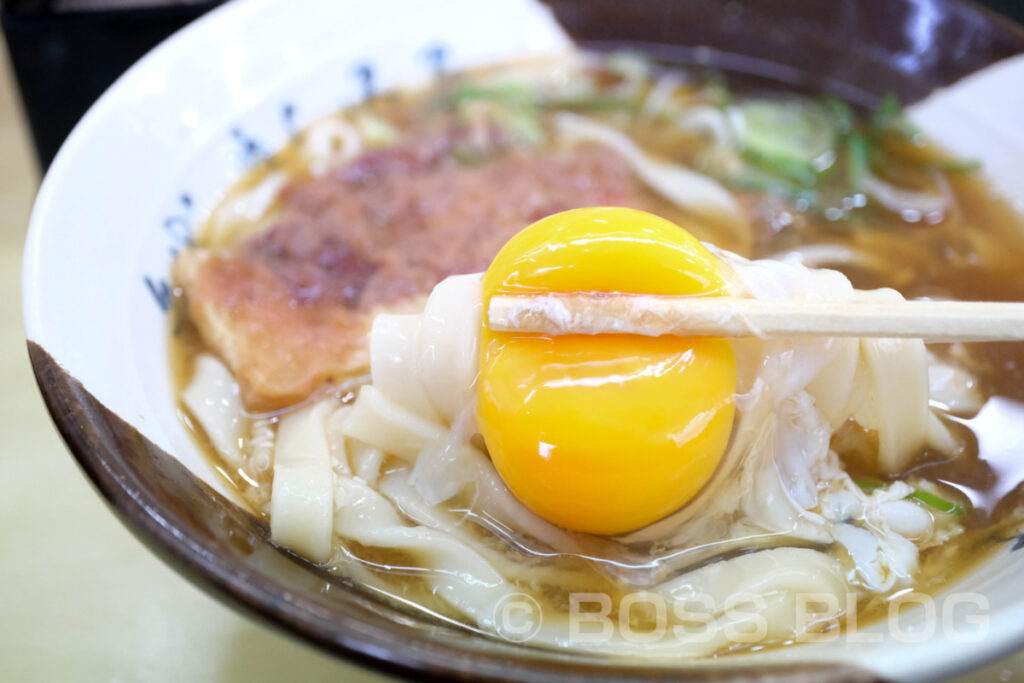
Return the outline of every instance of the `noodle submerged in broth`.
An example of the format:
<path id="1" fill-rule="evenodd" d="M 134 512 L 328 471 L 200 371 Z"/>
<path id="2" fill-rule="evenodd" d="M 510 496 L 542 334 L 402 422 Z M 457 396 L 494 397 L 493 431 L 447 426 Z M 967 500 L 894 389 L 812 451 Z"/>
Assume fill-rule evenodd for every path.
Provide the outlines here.
<path id="1" fill-rule="evenodd" d="M 302 556 L 449 620 L 501 635 L 495 604 L 524 593 L 543 611 L 543 624 L 530 643 L 654 657 L 711 656 L 797 640 L 807 632 L 840 629 L 846 606 L 855 604 L 860 624 L 885 613 L 890 598 L 909 588 L 935 594 L 956 580 L 1021 522 L 1020 470 L 1013 452 L 1024 440 L 1024 351 L 1019 344 L 926 345 L 917 340 L 643 340 L 639 337 L 498 339 L 480 322 L 486 297 L 504 287 L 674 294 L 695 265 L 668 259 L 663 281 L 650 268 L 686 232 L 716 248 L 695 247 L 717 275 L 713 290 L 735 296 L 844 301 L 928 298 L 1024 300 L 1024 224 L 985 185 L 973 164 L 950 159 L 924 141 L 890 97 L 873 112 L 858 112 L 839 100 L 756 87 L 733 94 L 718 78 L 658 67 L 633 55 L 516 64 L 447 78 L 427 91 L 390 93 L 314 123 L 232 189 L 192 248 L 177 259 L 172 358 L 182 417 L 217 467 L 271 526 L 275 540 Z M 601 642 L 573 640 L 569 624 L 580 594 L 607 596 L 606 614 L 645 632 L 663 618 L 628 598 L 639 591 L 665 601 L 671 625 L 705 635 L 640 644 L 616 634 Z M 758 594 L 767 629 L 756 642 L 732 639 L 727 602 L 736 594 Z M 794 611 L 799 593 L 836 597 L 815 619 L 797 622 Z M 608 228 L 634 246 L 583 266 Z M 481 278 L 506 242 L 518 279 Z M 537 270 L 531 281 L 518 258 L 524 254 Z"/>

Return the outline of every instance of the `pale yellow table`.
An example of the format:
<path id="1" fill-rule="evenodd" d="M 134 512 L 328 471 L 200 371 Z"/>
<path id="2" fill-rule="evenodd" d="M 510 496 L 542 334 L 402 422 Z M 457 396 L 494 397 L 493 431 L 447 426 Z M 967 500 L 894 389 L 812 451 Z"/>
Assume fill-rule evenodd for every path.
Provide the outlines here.
<path id="1" fill-rule="evenodd" d="M 380 681 L 384 678 L 332 658 L 235 614 L 185 581 L 136 541 L 107 509 L 66 452 L 45 411 L 28 367 L 20 309 L 20 261 L 25 229 L 37 181 L 23 121 L 15 103 L 5 52 L 0 44 L 0 274 L 0 682 L 15 681 Z M 1024 655 L 1018 655 L 963 680 L 1010 681 L 1024 679 Z"/>

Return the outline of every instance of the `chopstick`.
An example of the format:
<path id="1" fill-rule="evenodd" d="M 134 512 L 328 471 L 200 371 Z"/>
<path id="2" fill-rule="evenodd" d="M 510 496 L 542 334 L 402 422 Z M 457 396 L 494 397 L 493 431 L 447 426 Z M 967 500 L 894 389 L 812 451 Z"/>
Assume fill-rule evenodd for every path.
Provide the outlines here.
<path id="1" fill-rule="evenodd" d="M 556 335 L 579 334 L 616 334 L 780 338 L 816 336 L 837 337 L 920 338 L 930 342 L 1024 341 L 1024 303 L 920 301 L 882 303 L 872 302 L 832 302 L 752 299 L 728 297 L 683 297 L 595 293 L 492 296 L 489 303 L 488 322 L 491 330 Z"/>

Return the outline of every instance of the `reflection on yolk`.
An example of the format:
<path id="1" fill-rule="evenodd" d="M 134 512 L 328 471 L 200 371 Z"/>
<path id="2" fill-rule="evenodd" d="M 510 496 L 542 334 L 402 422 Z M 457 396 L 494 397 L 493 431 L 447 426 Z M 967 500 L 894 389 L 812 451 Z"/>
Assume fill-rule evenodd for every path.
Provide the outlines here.
<path id="1" fill-rule="evenodd" d="M 726 449 L 734 416 L 735 362 L 730 345 L 722 339 L 614 335 L 553 337 L 493 332 L 484 323 L 478 384 L 478 424 L 494 464 L 514 495 L 542 517 L 569 529 L 602 534 L 624 533 L 655 521 L 687 503 L 709 479 Z M 556 214 L 527 227 L 504 246 L 485 275 L 483 287 L 485 307 L 493 294 L 592 291 L 674 295 L 720 295 L 726 291 L 720 264 L 697 240 L 676 225 L 646 212 L 620 208 L 589 208 Z"/>

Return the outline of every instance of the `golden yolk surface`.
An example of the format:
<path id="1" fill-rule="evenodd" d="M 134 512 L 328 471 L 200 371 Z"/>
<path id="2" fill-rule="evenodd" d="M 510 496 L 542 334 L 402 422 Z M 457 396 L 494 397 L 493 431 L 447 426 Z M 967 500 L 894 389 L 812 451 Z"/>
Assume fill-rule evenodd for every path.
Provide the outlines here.
<path id="1" fill-rule="evenodd" d="M 711 477 L 727 446 L 734 416 L 735 360 L 728 342 L 715 338 L 646 337 L 631 335 L 575 335 L 556 337 L 490 331 L 484 315 L 476 420 L 495 466 L 514 495 L 547 521 L 570 529 L 601 534 L 618 534 L 650 524 L 687 503 Z M 603 207 L 567 211 L 538 221 L 511 239 L 494 260 L 483 280 L 484 305 L 494 294 L 594 291 L 670 295 L 724 295 L 726 283 L 718 260 L 691 235 L 668 220 L 637 210 Z"/>

